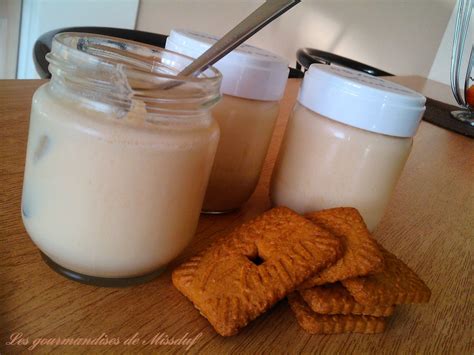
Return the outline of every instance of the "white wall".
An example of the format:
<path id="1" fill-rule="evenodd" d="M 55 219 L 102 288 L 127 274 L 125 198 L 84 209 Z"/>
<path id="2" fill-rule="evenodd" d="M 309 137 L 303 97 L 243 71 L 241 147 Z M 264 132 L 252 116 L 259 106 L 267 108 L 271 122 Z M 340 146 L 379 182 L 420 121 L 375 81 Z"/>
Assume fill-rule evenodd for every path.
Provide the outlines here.
<path id="1" fill-rule="evenodd" d="M 21 1 L 17 0 L 0 0 L 0 79 L 14 79 L 16 74 L 19 37 L 21 9 Z"/>
<path id="2" fill-rule="evenodd" d="M 265 48 L 284 56 L 294 65 L 296 49 L 303 47 L 312 47 L 342 55 L 374 66 L 399 75 L 417 74 L 425 77 L 429 74 L 456 0 L 303 0 L 300 4 L 269 25 L 250 39 L 249 43 Z M 141 0 L 136 29 L 166 34 L 173 28 L 187 28 L 222 35 L 263 2 L 258 0 L 172 0 Z"/>
<path id="3" fill-rule="evenodd" d="M 78 26 L 98 26 L 128 28 L 134 28 L 137 15 L 139 0 L 23 0 L 19 57 L 17 76 L 19 79 L 38 78 L 32 58 L 32 53 L 34 44 L 38 37 L 44 33 L 54 29 L 65 27 Z"/>

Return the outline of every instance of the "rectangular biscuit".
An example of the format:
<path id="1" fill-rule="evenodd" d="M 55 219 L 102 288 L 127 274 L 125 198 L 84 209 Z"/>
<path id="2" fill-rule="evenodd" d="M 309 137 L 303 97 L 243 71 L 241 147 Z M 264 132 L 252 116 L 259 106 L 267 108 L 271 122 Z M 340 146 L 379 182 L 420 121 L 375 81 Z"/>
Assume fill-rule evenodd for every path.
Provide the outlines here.
<path id="1" fill-rule="evenodd" d="M 394 313 L 395 306 L 391 305 L 364 305 L 357 303 L 348 291 L 339 283 L 327 284 L 299 291 L 299 293 L 311 309 L 318 314 L 351 314 L 368 315 L 376 317 L 387 317 Z"/>
<path id="2" fill-rule="evenodd" d="M 277 207 L 242 225 L 198 255 L 191 258 L 173 271 L 172 280 L 175 287 L 194 303 L 195 307 L 206 317 L 218 333 L 224 336 L 235 335 L 239 330 L 283 298 L 305 279 L 336 261 L 342 253 L 341 243 L 338 238 L 287 208 Z"/>
<path id="3" fill-rule="evenodd" d="M 381 272 L 363 277 L 358 277 L 345 280 L 342 281 L 343 286 L 347 289 L 357 302 L 366 305 L 387 305 L 411 303 L 421 303 L 428 302 L 430 298 L 431 292 L 424 282 L 419 278 L 417 274 L 413 271 L 404 263 L 394 255 L 379 245 L 384 257 L 384 268 Z"/>
<path id="4" fill-rule="evenodd" d="M 329 231 L 333 234 L 340 238 L 345 250 L 343 257 L 338 260 L 335 264 L 310 278 L 298 287 L 302 289 L 355 277 L 369 274 L 380 271 L 383 265 L 383 257 L 375 241 L 371 236 L 359 212 L 354 208 L 344 207 L 340 207 L 309 213 L 304 216 L 313 223 Z"/>
<path id="5" fill-rule="evenodd" d="M 385 318 L 362 315 L 324 315 L 316 313 L 308 306 L 299 294 L 295 293 L 288 296 L 288 302 L 300 326 L 306 331 L 312 334 L 330 334 L 353 333 L 361 333 L 370 334 L 383 332 L 385 328 Z"/>

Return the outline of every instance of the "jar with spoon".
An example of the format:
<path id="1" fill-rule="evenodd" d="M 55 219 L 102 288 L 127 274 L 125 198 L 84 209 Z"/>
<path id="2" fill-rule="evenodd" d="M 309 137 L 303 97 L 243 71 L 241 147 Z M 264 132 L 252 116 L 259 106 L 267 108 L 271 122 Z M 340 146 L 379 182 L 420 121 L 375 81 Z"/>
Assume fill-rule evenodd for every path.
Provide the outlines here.
<path id="1" fill-rule="evenodd" d="M 212 67 L 198 76 L 184 77 L 177 75 L 192 60 L 178 54 L 129 41 L 89 34 L 61 33 L 54 38 L 52 52 L 47 55 L 53 78 L 37 90 L 33 98 L 29 133 L 22 203 L 23 220 L 29 235 L 42 252 L 45 259 L 55 270 L 78 281 L 111 286 L 132 284 L 155 277 L 165 265 L 182 251 L 194 235 L 219 137 L 219 129 L 209 110 L 220 98 L 219 87 L 222 75 Z M 165 90 L 161 88 L 171 82 L 180 84 Z"/>

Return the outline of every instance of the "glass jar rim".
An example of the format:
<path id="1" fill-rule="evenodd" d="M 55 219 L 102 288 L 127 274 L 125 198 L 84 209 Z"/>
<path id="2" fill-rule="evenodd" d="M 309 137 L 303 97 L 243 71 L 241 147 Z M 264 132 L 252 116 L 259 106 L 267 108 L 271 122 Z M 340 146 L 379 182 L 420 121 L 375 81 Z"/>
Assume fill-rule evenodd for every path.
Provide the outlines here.
<path id="1" fill-rule="evenodd" d="M 195 59 L 191 57 L 158 47 L 130 40 L 97 34 L 74 32 L 65 32 L 57 34 L 53 39 L 52 50 L 46 56 L 52 76 L 52 80 L 83 94 L 95 98 L 102 96 L 110 103 L 123 106 L 130 106 L 131 98 L 137 98 L 144 101 L 149 109 L 161 111 L 175 107 L 179 104 L 182 110 L 196 111 L 202 108 L 207 109 L 219 100 L 220 94 L 221 73 L 212 66 L 196 76 L 183 76 L 178 73 Z M 171 82 L 177 84 L 174 88 L 168 90 L 166 84 Z"/>
<path id="2" fill-rule="evenodd" d="M 169 53 L 182 58 L 189 64 L 195 59 L 191 57 L 171 50 L 170 50 L 144 43 L 126 39 L 104 35 L 78 32 L 63 32 L 55 35 L 52 42 L 53 50 L 60 45 L 65 50 L 70 49 L 74 50 L 75 49 L 86 55 L 96 58 L 113 65 L 117 64 L 112 58 L 100 57 L 95 54 L 89 53 L 84 51 L 87 44 L 98 44 L 102 45 L 107 44 L 125 44 L 131 47 L 128 48 L 139 48 L 141 51 L 148 50 L 152 53 L 160 54 L 165 53 Z M 178 80 L 199 82 L 206 81 L 213 81 L 223 76 L 215 67 L 211 66 L 197 76 L 189 76 L 175 75 L 163 73 L 148 73 L 151 75 L 157 75 L 165 77 L 169 79 Z M 77 44 L 78 48 L 73 48 L 72 46 Z M 209 72 L 213 74 L 213 76 L 209 76 Z"/>

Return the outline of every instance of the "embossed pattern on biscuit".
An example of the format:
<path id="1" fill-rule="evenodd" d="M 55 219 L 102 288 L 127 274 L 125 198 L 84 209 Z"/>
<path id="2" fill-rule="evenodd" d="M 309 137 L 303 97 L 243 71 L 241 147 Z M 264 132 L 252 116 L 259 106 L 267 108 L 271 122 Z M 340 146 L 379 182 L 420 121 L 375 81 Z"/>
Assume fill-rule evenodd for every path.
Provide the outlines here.
<path id="1" fill-rule="evenodd" d="M 209 321 L 218 333 L 224 336 L 236 334 L 238 330 L 260 315 L 293 290 L 306 278 L 335 262 L 342 254 L 341 241 L 329 232 L 315 225 L 287 208 L 277 207 L 247 223 L 243 224 L 199 254 L 191 258 L 173 271 L 172 280 L 176 288 L 182 292 Z"/>
<path id="2" fill-rule="evenodd" d="M 394 255 L 379 245 L 384 257 L 384 268 L 382 272 L 366 276 L 349 279 L 342 281 L 343 286 L 347 289 L 358 303 L 369 305 L 379 305 L 383 304 L 387 305 L 413 303 L 424 303 L 429 301 L 431 294 L 430 290 L 414 271 Z"/>
<path id="3" fill-rule="evenodd" d="M 294 314 L 300 326 L 306 331 L 312 334 L 330 334 L 353 333 L 363 333 L 367 334 L 380 333 L 385 330 L 385 318 L 362 315 L 329 315 L 319 314 L 311 310 L 311 309 L 299 294 L 296 293 L 289 295 L 288 300 L 290 307 Z"/>
<path id="4" fill-rule="evenodd" d="M 387 317 L 394 313 L 395 306 L 391 305 L 364 305 L 356 302 L 349 292 L 338 282 L 336 283 L 323 285 L 299 291 L 299 293 L 311 309 L 315 312 L 321 314 L 351 314 L 368 315 L 378 317 Z"/>
<path id="5" fill-rule="evenodd" d="M 340 207 L 309 213 L 304 216 L 317 225 L 326 229 L 341 239 L 345 250 L 342 258 L 338 260 L 335 264 L 310 278 L 303 283 L 300 287 L 302 289 L 324 284 L 337 282 L 349 278 L 365 275 L 376 272 L 381 270 L 383 266 L 383 258 L 382 254 L 378 248 L 376 242 L 371 236 L 359 212 L 355 208 L 345 207 Z"/>

